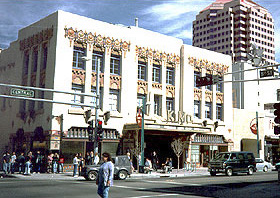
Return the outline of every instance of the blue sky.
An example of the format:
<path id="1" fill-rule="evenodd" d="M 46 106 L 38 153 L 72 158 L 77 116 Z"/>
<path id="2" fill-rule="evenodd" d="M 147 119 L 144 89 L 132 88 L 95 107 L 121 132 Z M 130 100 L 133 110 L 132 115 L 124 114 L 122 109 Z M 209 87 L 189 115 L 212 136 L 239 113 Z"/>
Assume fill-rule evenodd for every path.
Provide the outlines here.
<path id="1" fill-rule="evenodd" d="M 7 48 L 11 42 L 17 39 L 18 30 L 58 10 L 62 10 L 99 20 L 116 24 L 121 24 L 129 26 L 134 25 L 134 18 L 138 18 L 140 27 L 168 35 L 183 39 L 185 44 L 192 44 L 192 22 L 197 14 L 204 8 L 216 0 L 66 0 L 0 0 L 0 48 Z M 269 10 L 273 15 L 275 23 L 275 34 L 276 56 L 277 61 L 280 61 L 280 0 L 256 0 L 254 1 Z"/>

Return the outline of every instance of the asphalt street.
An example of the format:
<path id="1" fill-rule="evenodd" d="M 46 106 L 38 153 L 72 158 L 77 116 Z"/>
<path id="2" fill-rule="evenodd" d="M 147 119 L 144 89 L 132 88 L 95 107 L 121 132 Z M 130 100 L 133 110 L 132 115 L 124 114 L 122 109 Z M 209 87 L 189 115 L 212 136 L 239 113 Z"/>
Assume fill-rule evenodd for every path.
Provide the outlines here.
<path id="1" fill-rule="evenodd" d="M 229 177 L 223 175 L 219 175 L 214 177 L 209 176 L 191 177 L 169 178 L 132 179 L 130 178 L 124 181 L 114 180 L 114 187 L 111 187 L 109 195 L 110 198 L 135 198 L 164 197 L 168 198 L 175 197 L 228 197 L 226 198 L 237 197 L 254 197 L 259 198 L 263 197 L 267 198 L 274 197 L 280 197 L 280 184 L 277 183 L 277 172 L 272 172 L 264 173 L 260 172 L 249 177 L 245 174 Z M 10 177 L 0 179 L 0 197 L 19 198 L 27 197 L 28 198 L 49 197 L 56 198 L 94 198 L 99 196 L 96 194 L 97 188 L 94 182 L 85 181 L 85 180 L 81 178 L 75 180 L 66 178 L 70 176 L 67 176 L 61 179 L 56 179 L 56 176 L 49 176 L 48 178 L 40 179 L 40 177 L 32 178 L 32 176 L 23 176 L 21 177 Z"/>

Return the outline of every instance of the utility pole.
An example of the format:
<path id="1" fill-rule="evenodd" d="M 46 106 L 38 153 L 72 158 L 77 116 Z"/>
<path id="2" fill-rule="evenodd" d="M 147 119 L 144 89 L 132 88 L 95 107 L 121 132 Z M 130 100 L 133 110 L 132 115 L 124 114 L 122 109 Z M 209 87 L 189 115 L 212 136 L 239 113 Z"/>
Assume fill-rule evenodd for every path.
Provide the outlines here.
<path id="1" fill-rule="evenodd" d="M 141 165 L 144 171 L 144 122 L 145 108 L 146 104 L 145 97 L 143 97 L 142 100 L 142 116 L 141 131 Z"/>
<path id="2" fill-rule="evenodd" d="M 99 85 L 100 77 L 100 73 L 99 75 L 100 69 L 100 59 L 97 59 L 96 77 L 96 98 L 95 115 L 95 121 L 94 138 L 94 152 L 97 153 L 98 153 L 98 149 L 99 143 L 97 133 L 98 119 L 99 115 L 98 114 L 99 108 L 100 92 L 100 83 Z"/>
<path id="3" fill-rule="evenodd" d="M 59 116 L 60 120 L 60 153 L 61 151 L 62 144 L 63 132 L 63 122 L 64 118 L 63 120 L 63 114 L 62 114 Z"/>

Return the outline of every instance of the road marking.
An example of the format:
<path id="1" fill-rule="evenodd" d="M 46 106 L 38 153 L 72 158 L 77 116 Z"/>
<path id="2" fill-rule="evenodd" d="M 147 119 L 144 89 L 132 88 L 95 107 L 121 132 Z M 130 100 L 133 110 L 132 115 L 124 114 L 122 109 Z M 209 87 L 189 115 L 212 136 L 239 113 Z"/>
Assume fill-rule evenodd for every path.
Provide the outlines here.
<path id="1" fill-rule="evenodd" d="M 203 186 L 201 184 L 189 183 L 182 183 L 178 182 L 166 181 L 144 181 L 142 182 L 157 183 L 172 184 L 176 185 L 180 185 L 195 186 Z"/>
<path id="2" fill-rule="evenodd" d="M 125 186 L 113 185 L 113 187 L 121 188 L 132 189 L 142 190 L 146 190 L 148 188 L 143 188 L 135 187 Z"/>
<path id="3" fill-rule="evenodd" d="M 128 198 L 141 198 L 156 197 L 160 197 L 173 196 L 177 196 L 180 194 L 162 194 L 158 195 L 148 195 L 144 196 L 130 197 L 125 197 Z"/>

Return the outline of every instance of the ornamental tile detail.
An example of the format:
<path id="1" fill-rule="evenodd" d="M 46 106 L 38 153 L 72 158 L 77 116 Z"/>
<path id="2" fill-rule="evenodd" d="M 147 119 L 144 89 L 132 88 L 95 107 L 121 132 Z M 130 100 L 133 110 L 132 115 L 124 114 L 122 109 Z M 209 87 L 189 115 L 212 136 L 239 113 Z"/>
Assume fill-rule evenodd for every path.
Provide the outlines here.
<path id="1" fill-rule="evenodd" d="M 117 51 L 123 51 L 125 52 L 130 51 L 130 42 L 125 41 L 104 36 L 94 33 L 81 30 L 73 29 L 72 27 L 68 28 L 66 27 L 64 28 L 65 32 L 65 38 L 68 38 L 70 41 L 70 46 L 72 46 L 72 43 L 75 42 L 87 44 L 89 45 L 89 49 L 91 50 L 92 46 L 94 46 L 102 48 L 103 50 L 107 47 Z"/>
<path id="2" fill-rule="evenodd" d="M 136 46 L 136 56 L 140 58 L 147 59 L 149 58 L 154 60 L 160 62 L 164 61 L 168 63 L 173 67 L 176 67 L 176 65 L 179 65 L 180 61 L 180 56 L 179 56 L 175 54 L 169 54 L 165 52 L 160 52 L 159 50 L 155 50 L 143 47 Z"/>
<path id="3" fill-rule="evenodd" d="M 224 102 L 224 94 L 222 93 L 216 93 L 216 103 L 223 104 Z"/>
<path id="4" fill-rule="evenodd" d="M 175 98 L 175 86 L 173 85 L 167 85 L 166 88 L 166 97 L 173 98 Z"/>
<path id="5" fill-rule="evenodd" d="M 80 69 L 72 69 L 72 83 L 82 85 L 86 84 L 85 83 L 85 71 Z"/>
<path id="6" fill-rule="evenodd" d="M 202 90 L 200 89 L 194 88 L 194 100 L 197 100 L 201 101 L 202 99 Z"/>
<path id="7" fill-rule="evenodd" d="M 121 89 L 121 76 L 117 75 L 110 75 L 110 88 L 113 89 Z"/>
<path id="8" fill-rule="evenodd" d="M 24 51 L 42 43 L 50 40 L 53 36 L 53 27 L 52 27 L 41 31 L 42 32 L 38 32 L 38 33 L 28 37 L 22 40 L 20 40 L 20 51 Z"/>
<path id="9" fill-rule="evenodd" d="M 96 72 L 92 72 L 91 85 L 96 87 Z M 101 87 L 104 87 L 104 73 L 100 73 L 99 75 L 100 79 L 99 77 L 99 82 Z"/>
<path id="10" fill-rule="evenodd" d="M 162 90 L 162 84 L 158 83 L 152 83 L 152 88 L 158 89 Z"/>
<path id="11" fill-rule="evenodd" d="M 137 93 L 142 94 L 147 94 L 148 92 L 148 83 L 149 82 L 145 81 L 138 80 L 137 83 Z"/>
<path id="12" fill-rule="evenodd" d="M 205 93 L 205 101 L 208 102 L 212 102 L 213 97 L 212 96 L 213 92 L 212 94 L 212 91 L 210 91 L 206 90 Z"/>
<path id="13" fill-rule="evenodd" d="M 200 59 L 195 57 L 189 57 L 188 59 L 188 63 L 192 66 L 193 66 L 196 71 L 200 71 L 201 69 L 205 69 L 211 71 L 217 72 L 218 74 L 223 75 L 227 72 L 228 72 L 229 66 L 222 64 L 214 62 L 210 62 L 210 61 L 204 59 Z"/>

